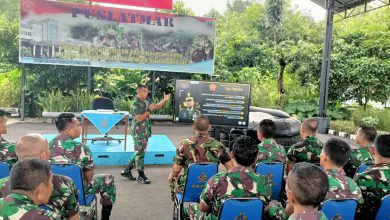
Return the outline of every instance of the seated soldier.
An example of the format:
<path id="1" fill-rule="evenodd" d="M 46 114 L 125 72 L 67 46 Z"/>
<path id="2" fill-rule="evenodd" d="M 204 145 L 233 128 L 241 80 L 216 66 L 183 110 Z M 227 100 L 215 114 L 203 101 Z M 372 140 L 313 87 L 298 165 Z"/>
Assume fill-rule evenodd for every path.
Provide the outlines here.
<path id="1" fill-rule="evenodd" d="M 357 185 L 351 178 L 347 177 L 343 169 L 343 167 L 348 160 L 350 156 L 351 150 L 350 146 L 344 141 L 332 138 L 325 143 L 322 152 L 320 156 L 320 163 L 328 177 L 329 183 L 329 190 L 326 199 L 341 199 L 352 198 L 356 199 L 359 203 L 363 203 L 363 199 L 362 194 L 360 189 Z"/>
<path id="2" fill-rule="evenodd" d="M 320 211 L 318 209 L 321 203 L 324 199 L 327 193 L 329 187 L 328 183 L 328 179 L 325 173 L 321 169 L 321 168 L 313 164 L 302 162 L 294 165 L 287 178 L 286 188 L 287 200 L 289 204 L 293 207 L 294 212 L 289 218 L 289 220 L 327 220 L 326 216 Z"/>
<path id="3" fill-rule="evenodd" d="M 294 163 L 303 162 L 307 162 L 317 164 L 321 163 L 319 158 L 322 148 L 322 144 L 316 136 L 316 132 L 318 125 L 317 119 L 311 118 L 302 122 L 300 133 L 302 139 L 304 140 L 295 144 L 290 147 L 287 153 L 287 158 L 286 175 L 291 169 Z"/>
<path id="4" fill-rule="evenodd" d="M 191 138 L 186 139 L 182 141 L 177 151 L 175 159 L 175 163 L 170 174 L 169 175 L 168 180 L 170 184 L 172 196 L 173 195 L 178 192 L 182 192 L 183 191 L 188 169 L 188 166 L 192 163 L 207 162 L 222 163 L 227 170 L 231 168 L 232 164 L 229 154 L 221 143 L 209 137 L 208 132 L 211 128 L 209 120 L 205 115 L 199 115 L 194 122 L 193 128 L 195 132 L 195 136 Z M 179 175 L 183 168 L 184 166 L 184 171 L 182 175 Z"/>
<path id="5" fill-rule="evenodd" d="M 275 134 L 276 129 L 276 125 L 275 124 L 272 120 L 268 119 L 265 119 L 261 121 L 259 125 L 259 129 L 257 133 L 258 139 L 258 140 L 262 142 L 258 145 L 259 151 L 256 163 L 255 164 L 262 162 L 266 163 L 271 162 L 285 162 L 285 158 L 286 154 L 285 149 L 274 140 L 273 138 Z"/>
<path id="6" fill-rule="evenodd" d="M 390 134 L 385 135 L 380 135 L 376 138 L 375 142 L 374 155 L 375 165 L 369 168 L 364 172 L 356 176 L 354 180 L 358 185 L 361 189 L 364 199 L 364 204 L 360 208 L 360 212 L 358 212 L 358 219 L 371 219 L 373 215 L 379 207 L 380 202 L 382 197 L 390 193 Z"/>
<path id="7" fill-rule="evenodd" d="M 7 120 L 6 116 L 6 112 L 0 109 L 0 160 L 1 162 L 5 162 L 7 163 L 11 166 L 15 163 L 17 162 L 17 157 L 15 153 L 14 144 L 8 142 L 4 140 L 1 136 L 3 134 L 7 134 L 7 128 L 6 124 Z"/>
<path id="8" fill-rule="evenodd" d="M 107 174 L 100 174 L 94 175 L 95 166 L 91 154 L 90 149 L 85 145 L 74 140 L 81 136 L 81 128 L 79 122 L 73 113 L 61 113 L 55 122 L 59 133 L 50 143 L 50 161 L 53 163 L 65 163 L 76 164 L 82 167 L 84 184 L 85 194 L 90 195 L 100 193 L 101 197 L 102 210 L 101 215 L 103 220 L 108 219 L 111 214 L 112 206 L 116 199 L 116 189 L 114 176 Z"/>
<path id="9" fill-rule="evenodd" d="M 231 155 L 235 162 L 234 167 L 225 172 L 221 172 L 210 178 L 207 183 L 201 194 L 199 204 L 194 203 L 190 205 L 189 213 L 191 219 L 217 219 L 217 217 L 223 201 L 227 199 L 240 197 L 244 198 L 253 197 L 261 198 L 264 202 L 265 212 L 264 219 L 282 219 L 286 216 L 281 205 L 271 199 L 272 191 L 272 181 L 265 176 L 263 176 L 254 172 L 251 167 L 257 158 L 258 149 L 257 145 L 253 139 L 249 137 L 238 137 L 233 144 L 233 149 Z"/>
<path id="10" fill-rule="evenodd" d="M 30 219 L 60 220 L 62 218 L 57 213 L 40 209 L 38 205 L 46 204 L 48 201 L 53 189 L 51 169 L 50 165 L 45 161 L 37 159 L 25 159 L 16 163 L 11 170 L 10 177 L 10 186 L 11 194 L 4 198 L 0 199 L 0 218 L 9 220 Z"/>
<path id="11" fill-rule="evenodd" d="M 78 192 L 76 187 L 73 182 L 70 178 L 65 176 L 53 174 L 52 184 L 53 188 L 50 198 L 47 204 L 52 210 L 64 217 L 70 220 L 75 220 L 79 219 L 79 205 L 77 199 Z M 15 150 L 17 155 L 20 160 L 28 158 L 33 158 L 48 161 L 50 155 L 49 146 L 47 141 L 42 135 L 38 134 L 28 134 L 20 138 L 16 143 Z M 10 184 L 9 177 L 0 180 L 0 197 L 2 198 L 10 194 L 9 188 Z M 86 214 L 93 212 L 93 209 L 84 207 L 82 212 L 87 219 L 94 216 Z"/>
<path id="12" fill-rule="evenodd" d="M 359 166 L 363 163 L 373 163 L 374 159 L 373 160 L 374 143 L 377 133 L 375 127 L 365 125 L 361 125 L 357 132 L 356 141 L 357 145 L 358 143 L 358 147 L 357 149 L 353 149 L 351 153 L 351 158 L 348 163 L 344 166 L 344 170 L 349 177 L 353 178 Z"/>

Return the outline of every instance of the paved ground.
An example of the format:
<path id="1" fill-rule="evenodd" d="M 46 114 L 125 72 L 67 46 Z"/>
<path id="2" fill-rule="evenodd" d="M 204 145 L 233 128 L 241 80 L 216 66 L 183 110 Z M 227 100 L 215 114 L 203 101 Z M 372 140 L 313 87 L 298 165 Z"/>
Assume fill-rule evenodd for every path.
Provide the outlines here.
<path id="1" fill-rule="evenodd" d="M 117 202 L 114 207 L 112 214 L 112 219 L 130 220 L 142 220 L 157 219 L 166 220 L 171 219 L 173 206 L 169 194 L 169 186 L 167 182 L 167 177 L 171 169 L 171 165 L 152 165 L 146 167 L 145 172 L 152 182 L 150 185 L 143 185 L 136 182 L 130 182 L 119 175 L 123 167 L 118 166 L 102 167 L 97 167 L 96 173 L 109 173 L 114 175 L 116 179 L 117 189 Z M 8 134 L 3 137 L 7 140 L 14 141 L 19 137 L 25 134 L 33 132 L 44 133 L 56 133 L 55 125 L 50 123 L 43 123 L 40 121 L 30 121 L 26 122 L 14 122 L 8 126 Z M 166 134 L 174 144 L 177 147 L 182 139 L 192 135 L 192 128 L 188 125 L 173 125 L 169 123 L 153 124 L 153 134 Z M 319 135 L 322 141 L 329 139 L 330 135 Z M 352 145 L 354 142 L 348 139 L 340 138 Z M 113 129 L 112 133 L 119 133 L 120 129 Z M 224 170 L 221 166 L 220 170 Z"/>

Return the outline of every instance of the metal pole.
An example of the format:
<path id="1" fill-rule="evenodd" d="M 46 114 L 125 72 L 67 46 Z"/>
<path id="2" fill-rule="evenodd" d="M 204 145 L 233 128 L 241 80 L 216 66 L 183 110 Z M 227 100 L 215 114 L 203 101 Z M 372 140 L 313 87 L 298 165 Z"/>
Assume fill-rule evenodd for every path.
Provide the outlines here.
<path id="1" fill-rule="evenodd" d="M 25 86 L 26 78 L 25 69 L 25 65 L 23 62 L 22 67 L 22 72 L 20 84 L 20 91 L 21 97 L 20 104 L 21 102 L 21 107 L 20 111 L 21 119 L 23 122 L 25 119 Z"/>
<path id="2" fill-rule="evenodd" d="M 329 120 L 327 117 L 328 92 L 329 90 L 329 77 L 331 57 L 332 36 L 333 32 L 333 19 L 334 15 L 333 11 L 334 5 L 334 0 L 327 0 L 326 3 L 327 17 L 326 15 L 325 31 L 324 48 L 323 50 L 321 75 L 320 84 L 320 93 L 319 114 L 319 118 L 318 133 L 326 133 L 328 129 L 329 125 Z"/>
<path id="3" fill-rule="evenodd" d="M 88 93 L 91 93 L 92 91 L 91 92 L 92 88 L 92 82 L 91 71 L 91 67 L 88 67 L 87 70 L 87 89 Z"/>

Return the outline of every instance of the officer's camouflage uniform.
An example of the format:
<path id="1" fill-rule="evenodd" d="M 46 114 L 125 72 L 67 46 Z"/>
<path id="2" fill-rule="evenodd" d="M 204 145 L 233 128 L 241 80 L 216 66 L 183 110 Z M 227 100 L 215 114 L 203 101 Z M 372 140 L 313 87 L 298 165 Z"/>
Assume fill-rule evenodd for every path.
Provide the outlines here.
<path id="1" fill-rule="evenodd" d="M 360 188 L 357 185 L 351 178 L 347 177 L 343 169 L 339 169 L 341 170 L 324 170 L 328 177 L 329 183 L 329 190 L 327 194 L 326 199 L 342 199 L 351 198 L 355 199 L 361 204 L 364 202 Z"/>
<path id="2" fill-rule="evenodd" d="M 351 158 L 348 162 L 344 167 L 344 170 L 347 175 L 348 176 L 352 178 L 353 178 L 359 166 L 363 163 L 373 163 L 374 160 L 370 152 L 371 152 L 373 148 L 373 144 L 369 144 L 369 145 L 362 146 L 358 148 L 351 151 Z"/>
<path id="3" fill-rule="evenodd" d="M 62 134 L 54 138 L 50 143 L 50 162 L 55 163 L 63 163 L 76 164 L 80 166 L 84 172 L 94 170 L 95 166 L 91 154 L 90 149 L 86 146 L 79 142 L 75 141 L 70 137 L 66 135 Z M 86 195 L 90 195 L 100 193 L 101 197 L 101 201 L 100 201 L 103 206 L 110 206 L 115 203 L 116 197 L 116 190 L 115 181 L 113 176 L 109 174 L 98 174 L 94 175 L 92 181 L 86 181 L 84 178 L 84 187 Z"/>
<path id="4" fill-rule="evenodd" d="M 369 168 L 364 172 L 356 176 L 354 180 L 358 185 L 361 189 L 364 199 L 364 204 L 360 207 L 362 218 L 360 219 L 370 219 L 375 212 L 379 205 L 382 197 L 386 195 L 390 194 L 390 163 L 380 163 L 373 166 Z"/>
<path id="5" fill-rule="evenodd" d="M 21 194 L 13 193 L 4 198 L 0 199 L 0 219 L 11 220 L 32 220 L 36 219 L 43 220 L 60 220 L 61 216 L 54 212 L 50 211 L 43 210 L 33 203 L 33 200 L 26 196 Z"/>
<path id="6" fill-rule="evenodd" d="M 310 211 L 312 212 L 308 212 L 292 214 L 288 219 L 289 220 L 327 220 L 325 214 L 320 211 Z"/>
<path id="7" fill-rule="evenodd" d="M 88 207 L 80 206 L 77 200 L 78 196 L 78 191 L 72 180 L 68 177 L 60 175 L 53 174 L 53 181 L 52 179 L 53 186 L 53 190 L 47 205 L 49 207 L 55 212 L 66 218 L 72 217 L 80 212 L 80 215 L 84 215 L 84 218 L 80 219 L 91 219 L 94 215 L 94 209 Z M 0 198 L 3 198 L 11 194 L 9 187 L 10 186 L 9 177 L 5 177 L 7 178 L 0 179 Z"/>
<path id="8" fill-rule="evenodd" d="M 149 99 L 142 100 L 137 97 L 133 104 L 133 118 L 131 124 L 131 134 L 133 138 L 134 148 L 135 153 L 132 156 L 129 163 L 130 163 L 131 167 L 135 167 L 137 170 L 142 171 L 144 170 L 144 162 L 145 152 L 148 142 L 148 140 L 151 136 L 151 122 L 149 118 L 141 122 L 137 122 L 136 117 L 134 116 L 144 114 L 147 110 L 151 102 Z"/>
<path id="9" fill-rule="evenodd" d="M 319 157 L 321 153 L 323 145 L 315 136 L 309 136 L 304 140 L 290 147 L 287 153 L 287 159 L 295 163 L 302 162 L 307 162 L 317 164 L 321 163 Z"/>
<path id="10" fill-rule="evenodd" d="M 15 145 L 12 143 L 10 143 L 1 138 L 0 139 L 0 160 L 1 162 L 5 162 L 9 164 L 11 166 L 17 162 L 17 157 L 15 151 Z"/>
<path id="11" fill-rule="evenodd" d="M 176 164 L 184 167 L 184 170 L 183 174 L 176 178 L 174 180 L 171 185 L 171 193 L 183 192 L 186 176 L 187 178 L 188 166 L 192 163 L 207 162 L 220 163 L 224 164 L 230 161 L 230 157 L 224 146 L 220 142 L 215 140 L 211 138 L 206 134 L 199 133 L 197 136 L 183 140 L 177 150 L 176 156 L 174 160 Z"/>
<path id="12" fill-rule="evenodd" d="M 210 178 L 202 192 L 199 200 L 211 208 L 211 213 L 207 214 L 199 210 L 199 204 L 194 203 L 190 205 L 189 213 L 191 219 L 217 219 L 218 214 L 222 204 L 226 200 L 230 198 L 251 198 L 255 197 L 260 198 L 264 201 L 264 213 L 265 215 L 263 219 L 282 219 L 286 218 L 284 210 L 278 202 L 271 200 L 272 190 L 272 181 L 267 177 L 254 173 L 252 169 L 248 167 L 237 166 L 226 172 L 221 172 Z"/>
<path id="13" fill-rule="evenodd" d="M 262 162 L 264 163 L 275 162 L 285 162 L 286 153 L 284 148 L 273 139 L 264 139 L 258 146 L 259 150 L 256 162 L 255 164 Z"/>

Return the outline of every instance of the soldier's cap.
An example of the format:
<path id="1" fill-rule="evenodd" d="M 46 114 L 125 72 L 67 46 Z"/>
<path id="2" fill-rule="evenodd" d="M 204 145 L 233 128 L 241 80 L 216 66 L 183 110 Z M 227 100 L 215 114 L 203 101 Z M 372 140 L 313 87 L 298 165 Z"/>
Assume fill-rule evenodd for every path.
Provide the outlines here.
<path id="1" fill-rule="evenodd" d="M 192 97 L 188 97 L 184 100 L 187 101 L 193 101 L 195 99 Z"/>

